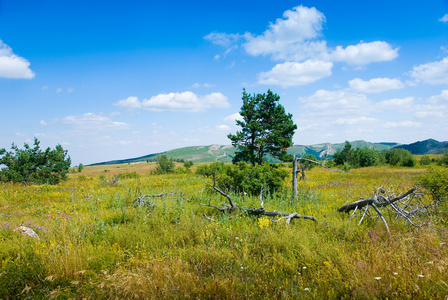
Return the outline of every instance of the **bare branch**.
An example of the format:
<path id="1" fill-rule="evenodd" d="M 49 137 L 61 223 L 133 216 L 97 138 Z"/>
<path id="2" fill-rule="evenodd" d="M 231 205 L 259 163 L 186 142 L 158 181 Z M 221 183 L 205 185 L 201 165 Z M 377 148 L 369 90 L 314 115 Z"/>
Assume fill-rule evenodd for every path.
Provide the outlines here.
<path id="1" fill-rule="evenodd" d="M 324 167 L 328 170 L 332 172 L 336 172 L 347 173 L 347 171 L 340 170 L 336 169 L 331 169 L 324 164 L 321 163 L 316 161 L 304 158 L 298 158 L 298 160 L 302 160 L 314 163 L 315 164 L 316 164 L 320 165 Z"/>
<path id="2" fill-rule="evenodd" d="M 230 204 L 231 209 L 234 209 L 234 205 L 232 200 L 229 195 L 228 195 L 214 185 L 209 184 L 211 183 L 205 182 L 204 183 L 208 184 L 212 188 L 223 196 L 229 201 L 229 206 Z"/>

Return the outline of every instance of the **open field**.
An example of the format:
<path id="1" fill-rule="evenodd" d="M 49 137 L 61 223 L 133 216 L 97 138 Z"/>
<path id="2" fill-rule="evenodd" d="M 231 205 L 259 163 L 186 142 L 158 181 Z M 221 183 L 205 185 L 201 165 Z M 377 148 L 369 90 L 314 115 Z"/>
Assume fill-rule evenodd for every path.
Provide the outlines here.
<path id="1" fill-rule="evenodd" d="M 206 178 L 192 174 L 149 175 L 155 163 L 85 167 L 83 172 L 70 174 L 68 180 L 57 185 L 28 186 L 0 183 L 0 298 L 111 299 L 182 299 L 186 298 L 249 299 L 269 298 L 288 299 L 443 299 L 448 296 L 448 221 L 432 215 L 428 225 L 418 230 L 398 219 L 385 215 L 392 234 L 388 234 L 383 223 L 376 219 L 368 219 L 360 226 L 357 219 L 336 211 L 339 207 L 360 197 L 370 197 L 374 189 L 387 182 L 387 186 L 402 192 L 412 188 L 426 169 L 381 167 L 356 169 L 346 173 L 329 172 L 322 168 L 315 168 L 307 172 L 308 181 L 299 183 L 299 199 L 291 205 L 291 184 L 289 178 L 284 191 L 266 196 L 264 207 L 268 210 L 295 212 L 316 217 L 319 223 L 296 218 L 287 226 L 284 221 L 273 223 L 265 217 L 257 219 L 242 215 L 229 218 L 212 208 L 200 206 L 201 203 L 219 205 L 226 199 L 205 187 Z M 148 198 L 156 209 L 132 206 L 135 199 L 143 194 L 171 193 L 164 197 Z M 260 207 L 259 198 L 242 195 L 231 195 L 237 204 L 248 207 Z M 14 229 L 22 224 L 34 230 L 41 239 L 30 238 Z M 121 180 L 115 181 L 112 176 L 122 173 Z M 208 222 L 203 212 L 213 219 Z"/>

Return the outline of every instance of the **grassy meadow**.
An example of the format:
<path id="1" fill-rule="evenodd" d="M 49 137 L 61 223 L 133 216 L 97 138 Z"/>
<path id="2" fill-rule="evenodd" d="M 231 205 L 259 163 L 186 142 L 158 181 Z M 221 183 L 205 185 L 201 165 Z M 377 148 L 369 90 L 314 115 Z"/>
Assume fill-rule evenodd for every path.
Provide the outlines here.
<path id="1" fill-rule="evenodd" d="M 329 172 L 323 168 L 317 167 L 307 172 L 308 181 L 299 183 L 299 198 L 291 204 L 291 179 L 287 180 L 284 191 L 266 196 L 264 207 L 270 211 L 296 212 L 316 217 L 319 223 L 296 218 L 287 226 L 284 220 L 274 223 L 265 217 L 257 219 L 236 213 L 230 217 L 200 203 L 220 206 L 226 199 L 206 187 L 204 182 L 213 180 L 192 174 L 150 175 L 155 163 L 85 167 L 81 173 L 71 173 L 68 180 L 54 186 L 0 183 L 0 299 L 186 299 L 444 299 L 448 296 L 448 220 L 430 215 L 428 225 L 418 229 L 385 213 L 391 232 L 390 236 L 380 219 L 371 218 L 358 225 L 359 219 L 336 210 L 344 204 L 372 196 L 374 188 L 384 184 L 402 193 L 413 187 L 425 169 L 380 167 L 355 169 L 347 173 Z M 240 207 L 260 207 L 259 198 L 240 194 L 230 194 Z M 164 197 L 144 198 L 156 206 L 153 210 L 144 206 L 134 207 L 134 200 L 141 195 L 167 193 Z M 40 239 L 30 237 L 15 229 L 22 225 L 32 228 Z"/>

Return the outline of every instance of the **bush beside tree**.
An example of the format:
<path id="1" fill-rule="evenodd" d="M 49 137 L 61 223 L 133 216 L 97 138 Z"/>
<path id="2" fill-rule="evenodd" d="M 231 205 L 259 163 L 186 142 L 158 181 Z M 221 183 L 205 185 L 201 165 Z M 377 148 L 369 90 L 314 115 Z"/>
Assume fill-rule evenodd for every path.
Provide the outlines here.
<path id="1" fill-rule="evenodd" d="M 252 166 L 245 162 L 240 162 L 233 165 L 226 165 L 222 163 L 213 163 L 209 165 L 202 165 L 197 168 L 196 173 L 208 177 L 215 175 L 216 181 L 216 186 L 222 190 L 240 193 L 244 192 L 250 195 L 259 195 L 262 188 L 267 191 L 272 193 L 279 190 L 283 187 L 285 178 L 289 175 L 289 170 L 277 166 L 273 164 L 267 163 L 260 165 Z"/>

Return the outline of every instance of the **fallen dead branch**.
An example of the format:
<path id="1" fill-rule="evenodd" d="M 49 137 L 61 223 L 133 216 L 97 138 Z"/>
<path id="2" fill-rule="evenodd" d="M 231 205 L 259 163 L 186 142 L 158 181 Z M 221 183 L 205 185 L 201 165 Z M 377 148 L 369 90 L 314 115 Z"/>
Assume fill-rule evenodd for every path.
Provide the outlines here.
<path id="1" fill-rule="evenodd" d="M 161 194 L 156 194 L 152 195 L 148 194 L 149 195 L 143 195 L 139 197 L 134 200 L 134 207 L 145 206 L 146 206 L 153 210 L 155 206 L 150 201 L 146 200 L 144 200 L 144 198 L 148 198 L 163 197 L 169 195 L 173 195 L 173 193 L 159 193 Z"/>
<path id="2" fill-rule="evenodd" d="M 438 204 L 435 202 L 429 202 L 422 193 L 418 193 L 419 187 L 415 186 L 404 193 L 397 195 L 394 191 L 385 189 L 382 185 L 379 189 L 375 189 L 373 197 L 356 201 L 345 205 L 339 208 L 338 212 L 348 212 L 353 211 L 351 217 L 354 217 L 357 212 L 359 212 L 360 218 L 359 224 L 361 224 L 366 216 L 373 217 L 368 210 L 372 207 L 385 225 L 388 232 L 390 233 L 389 227 L 380 209 L 383 208 L 388 211 L 392 217 L 405 219 L 411 226 L 419 227 L 426 223 L 425 220 L 418 218 L 422 215 L 429 212 L 429 210 Z"/>
<path id="3" fill-rule="evenodd" d="M 269 211 L 266 211 L 264 207 L 263 194 L 263 188 L 260 194 L 260 208 L 240 208 L 244 211 L 241 214 L 256 216 L 281 217 L 281 218 L 277 220 L 273 220 L 273 222 L 277 222 L 283 219 L 286 219 L 286 224 L 290 223 L 292 219 L 299 218 L 308 219 L 317 222 L 317 218 L 310 216 L 301 215 L 295 212 L 293 213 Z M 222 212 L 227 212 L 229 213 L 237 209 L 232 200 L 230 196 L 217 188 L 213 185 L 206 183 L 209 185 L 216 191 L 224 197 L 229 201 L 229 205 L 223 205 L 223 207 L 218 207 L 213 205 L 207 204 L 200 204 L 200 205 L 214 208 Z M 209 221 L 210 218 L 204 214 Z"/>

